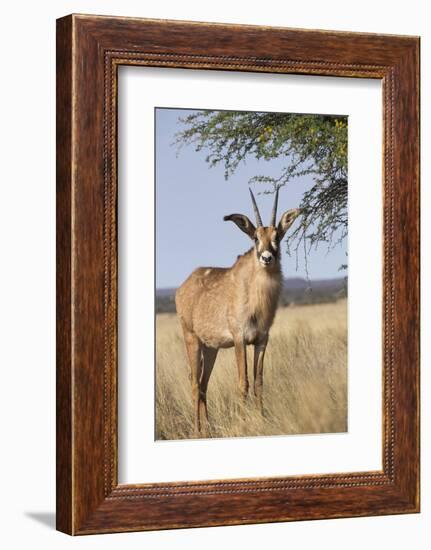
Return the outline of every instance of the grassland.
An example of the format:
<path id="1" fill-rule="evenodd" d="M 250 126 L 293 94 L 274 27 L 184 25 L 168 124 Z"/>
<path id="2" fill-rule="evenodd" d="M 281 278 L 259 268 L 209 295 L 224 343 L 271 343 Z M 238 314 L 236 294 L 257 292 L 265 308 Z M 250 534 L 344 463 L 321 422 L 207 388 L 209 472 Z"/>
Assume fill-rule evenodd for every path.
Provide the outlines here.
<path id="1" fill-rule="evenodd" d="M 257 436 L 343 432 L 347 430 L 347 300 L 340 300 L 336 303 L 279 308 L 272 328 L 265 358 L 264 375 L 264 417 L 259 413 L 251 390 L 245 410 L 240 408 L 237 378 L 237 372 L 233 349 L 220 350 L 209 385 L 207 398 L 210 421 L 210 437 Z M 193 437 L 193 416 L 189 372 L 181 329 L 174 313 L 157 314 L 156 325 L 156 350 L 157 354 L 156 377 L 156 439 L 184 439 Z M 252 347 L 248 349 L 249 378 L 252 386 Z"/>

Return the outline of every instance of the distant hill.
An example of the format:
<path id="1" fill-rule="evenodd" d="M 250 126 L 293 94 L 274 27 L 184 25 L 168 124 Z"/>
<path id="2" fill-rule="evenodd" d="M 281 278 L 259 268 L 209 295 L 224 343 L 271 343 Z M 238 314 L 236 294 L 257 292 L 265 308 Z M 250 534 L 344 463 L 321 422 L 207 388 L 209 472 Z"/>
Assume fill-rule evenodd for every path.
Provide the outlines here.
<path id="1" fill-rule="evenodd" d="M 284 279 L 280 300 L 280 305 L 285 306 L 300 304 L 308 304 L 334 302 L 347 296 L 347 277 L 341 277 L 339 278 L 307 280 L 302 278 L 288 278 Z M 162 288 L 156 290 L 156 296 L 155 305 L 156 313 L 171 312 L 175 312 L 175 288 Z"/>
<path id="2" fill-rule="evenodd" d="M 309 304 L 334 302 L 347 296 L 347 276 L 342 278 L 318 279 L 308 281 L 302 278 L 289 278 L 284 280 L 280 300 L 280 305 L 287 306 L 297 304 Z"/>
<path id="3" fill-rule="evenodd" d="M 176 288 L 163 288 L 159 289 L 156 289 L 156 297 L 164 298 L 165 297 L 170 297 L 175 295 Z"/>
<path id="4" fill-rule="evenodd" d="M 347 278 L 343 277 L 338 278 L 324 279 L 316 279 L 309 281 L 303 278 L 288 278 L 284 279 L 283 285 L 285 289 L 293 290 L 296 289 L 304 289 L 310 287 L 314 288 L 314 289 L 339 287 L 345 284 Z"/>

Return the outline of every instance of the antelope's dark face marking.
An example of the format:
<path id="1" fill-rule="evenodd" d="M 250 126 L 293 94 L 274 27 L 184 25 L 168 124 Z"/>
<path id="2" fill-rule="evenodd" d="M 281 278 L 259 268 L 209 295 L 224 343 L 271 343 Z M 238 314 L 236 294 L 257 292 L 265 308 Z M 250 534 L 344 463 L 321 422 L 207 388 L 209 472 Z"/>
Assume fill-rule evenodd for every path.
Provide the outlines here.
<path id="1" fill-rule="evenodd" d="M 265 268 L 275 265 L 279 258 L 279 239 L 277 229 L 272 226 L 267 227 L 258 227 L 255 232 L 254 239 L 255 247 L 257 258 L 262 266 Z"/>

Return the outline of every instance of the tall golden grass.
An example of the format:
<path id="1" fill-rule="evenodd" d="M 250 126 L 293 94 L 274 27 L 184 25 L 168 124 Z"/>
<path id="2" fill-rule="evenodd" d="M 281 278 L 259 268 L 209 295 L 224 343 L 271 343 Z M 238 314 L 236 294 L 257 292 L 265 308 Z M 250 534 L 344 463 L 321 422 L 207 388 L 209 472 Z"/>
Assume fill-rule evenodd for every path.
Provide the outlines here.
<path id="1" fill-rule="evenodd" d="M 264 363 L 264 417 L 260 413 L 255 403 L 252 388 L 252 345 L 248 351 L 248 366 L 251 391 L 245 409 L 240 405 L 234 349 L 220 350 L 215 365 L 209 384 L 207 398 L 210 426 L 209 437 L 219 438 L 227 437 L 346 432 L 347 426 L 347 300 L 340 300 L 336 303 L 279 308 L 271 332 Z M 188 363 L 180 325 L 175 314 L 157 314 L 156 326 L 156 439 L 184 439 L 194 437 L 193 415 Z"/>

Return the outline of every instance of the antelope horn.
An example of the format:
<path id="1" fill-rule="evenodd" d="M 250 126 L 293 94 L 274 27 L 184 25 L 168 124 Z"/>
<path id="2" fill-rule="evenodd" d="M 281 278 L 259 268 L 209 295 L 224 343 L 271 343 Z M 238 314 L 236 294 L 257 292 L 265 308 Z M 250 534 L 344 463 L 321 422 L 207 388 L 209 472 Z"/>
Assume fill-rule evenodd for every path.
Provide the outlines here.
<path id="1" fill-rule="evenodd" d="M 263 225 L 262 221 L 258 208 L 254 195 L 251 189 L 249 188 L 250 193 L 252 201 L 256 219 L 257 227 L 262 227 Z"/>
<path id="2" fill-rule="evenodd" d="M 277 208 L 278 202 L 279 186 L 277 186 L 275 196 L 270 225 L 275 227 L 276 226 L 276 222 Z"/>

